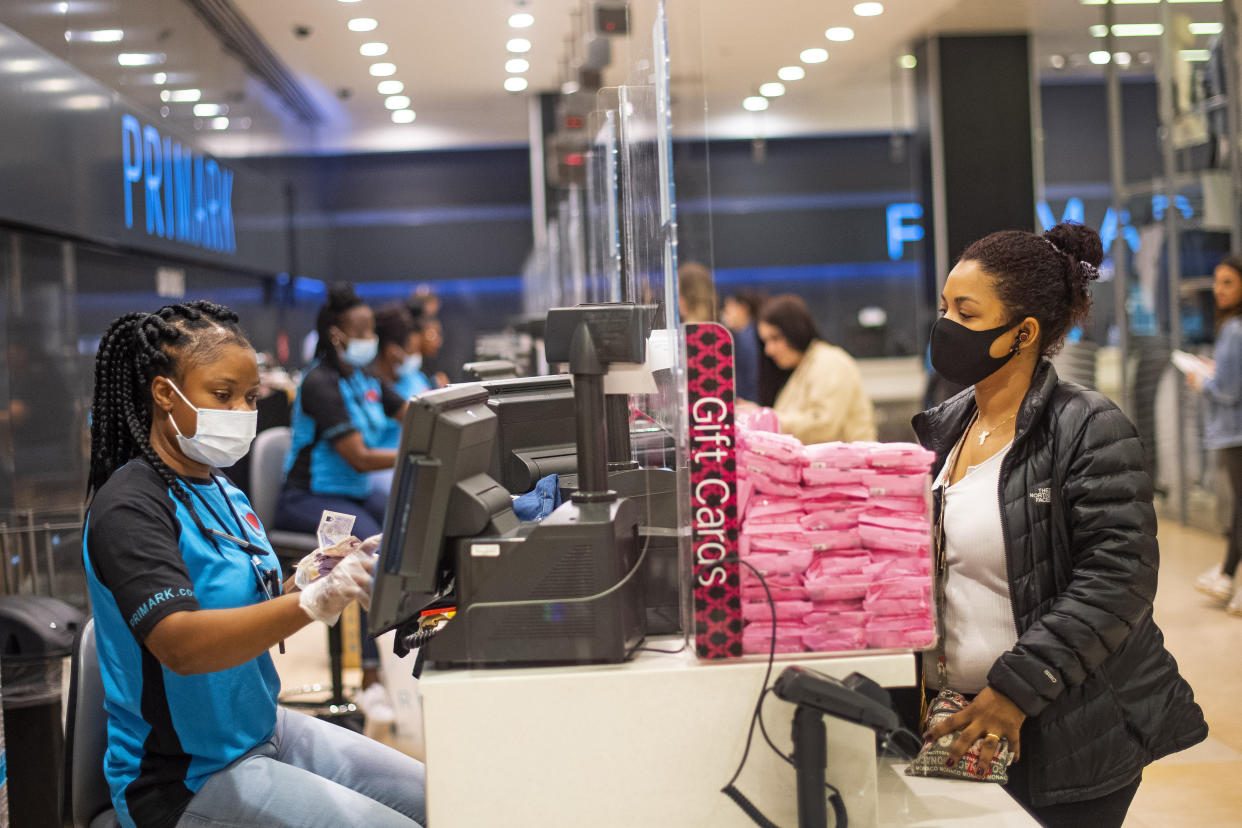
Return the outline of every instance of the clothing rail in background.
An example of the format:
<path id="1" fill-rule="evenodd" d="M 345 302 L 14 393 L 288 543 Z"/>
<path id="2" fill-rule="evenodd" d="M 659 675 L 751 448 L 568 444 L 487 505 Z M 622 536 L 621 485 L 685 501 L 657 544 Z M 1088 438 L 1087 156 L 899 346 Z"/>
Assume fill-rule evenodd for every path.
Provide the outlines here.
<path id="1" fill-rule="evenodd" d="M 85 509 L 77 508 L 0 510 L 0 594 L 36 594 L 58 598 L 85 612 L 89 609 L 81 552 Z"/>

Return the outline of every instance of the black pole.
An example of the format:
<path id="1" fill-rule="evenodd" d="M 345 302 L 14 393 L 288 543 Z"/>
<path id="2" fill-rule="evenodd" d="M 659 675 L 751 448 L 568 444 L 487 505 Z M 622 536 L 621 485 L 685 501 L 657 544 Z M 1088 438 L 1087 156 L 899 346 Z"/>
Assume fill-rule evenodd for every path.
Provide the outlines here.
<path id="1" fill-rule="evenodd" d="M 630 439 L 629 420 L 629 396 L 621 394 L 607 395 L 605 400 L 607 428 L 608 471 L 618 471 L 638 468 L 638 463 L 634 461 Z"/>
<path id="2" fill-rule="evenodd" d="M 792 736 L 794 748 L 793 755 L 796 772 L 797 799 L 799 818 L 799 828 L 827 828 L 827 798 L 824 784 L 826 769 L 826 732 L 822 712 L 809 706 L 798 705 L 793 718 Z"/>
<path id="3" fill-rule="evenodd" d="M 610 499 L 607 482 L 607 420 L 605 412 L 604 379 L 603 374 L 576 374 L 574 378 L 577 419 L 577 444 L 578 490 L 573 497 L 575 501 L 590 501 Z"/>

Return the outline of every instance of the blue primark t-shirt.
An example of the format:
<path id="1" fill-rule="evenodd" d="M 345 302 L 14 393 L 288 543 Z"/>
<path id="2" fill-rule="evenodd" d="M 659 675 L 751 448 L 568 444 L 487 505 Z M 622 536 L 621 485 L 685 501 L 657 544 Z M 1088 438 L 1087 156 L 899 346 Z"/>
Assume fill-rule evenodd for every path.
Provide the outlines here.
<path id="1" fill-rule="evenodd" d="M 151 466 L 137 459 L 118 470 L 96 494 L 88 512 L 84 554 L 105 695 L 108 737 L 104 768 L 120 823 L 128 828 L 174 826 L 186 805 L 210 775 L 267 739 L 274 731 L 279 680 L 270 656 L 266 654 L 231 669 L 182 677 L 162 665 L 145 646 L 145 638 L 159 621 L 175 611 L 245 607 L 266 599 L 259 571 L 280 566 L 245 495 L 225 479 L 185 481 L 201 525 L 244 538 L 261 549 L 257 568 L 251 554 L 227 539 L 205 537 L 188 510 Z"/>
<path id="2" fill-rule="evenodd" d="M 312 365 L 303 379 L 293 408 L 291 445 L 286 460 L 286 483 L 316 494 L 365 499 L 371 494 L 368 473 L 354 470 L 334 446 L 336 440 L 358 431 L 367 447 L 384 448 L 384 434 L 392 418 L 406 401 L 389 387 L 362 369 L 350 369 L 348 375 L 321 361 Z"/>

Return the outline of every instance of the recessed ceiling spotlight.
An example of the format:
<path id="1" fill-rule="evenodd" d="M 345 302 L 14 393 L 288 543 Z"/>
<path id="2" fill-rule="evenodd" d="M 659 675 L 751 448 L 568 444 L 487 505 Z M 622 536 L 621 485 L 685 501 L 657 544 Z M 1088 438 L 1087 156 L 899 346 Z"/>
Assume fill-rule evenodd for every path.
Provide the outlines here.
<path id="1" fill-rule="evenodd" d="M 400 94 L 404 89 L 404 83 L 397 80 L 384 80 L 377 83 L 377 90 L 379 94 L 387 96 Z"/>
<path id="2" fill-rule="evenodd" d="M 1209 49 L 1184 49 L 1179 52 L 1181 59 L 1188 62 L 1201 62 L 1208 61 L 1211 56 Z"/>
<path id="3" fill-rule="evenodd" d="M 1104 24 L 1096 24 L 1089 27 L 1089 32 L 1092 37 L 1097 38 L 1102 38 L 1107 36 L 1108 32 L 1108 26 Z"/>
<path id="4" fill-rule="evenodd" d="M 507 61 L 505 65 L 505 72 L 512 74 L 519 74 L 528 71 L 530 67 L 529 61 L 522 58 L 512 58 Z"/>
<path id="5" fill-rule="evenodd" d="M 855 5 L 853 9 L 856 16 L 865 17 L 877 16 L 883 13 L 884 9 L 883 5 L 878 2 L 860 2 Z"/>
<path id="6" fill-rule="evenodd" d="M 769 102 L 767 98 L 760 96 L 751 96 L 744 99 L 742 104 L 744 109 L 754 112 L 766 110 L 769 106 Z"/>
<path id="7" fill-rule="evenodd" d="M 376 20 L 372 18 L 361 17 L 349 20 L 347 26 L 350 31 L 359 32 L 367 32 L 375 30 L 378 24 Z"/>
<path id="8" fill-rule="evenodd" d="M 117 57 L 118 63 L 123 66 L 135 66 L 158 65 L 163 64 L 167 57 L 162 53 L 120 53 Z"/>
<path id="9" fill-rule="evenodd" d="M 778 97 L 784 95 L 786 91 L 784 84 L 777 82 L 768 82 L 761 85 L 758 90 L 761 95 L 767 98 Z"/>
<path id="10" fill-rule="evenodd" d="M 1105 50 L 1097 50 L 1089 53 L 1088 58 L 1091 63 L 1095 65 L 1107 65 L 1110 61 L 1110 53 Z"/>
<path id="11" fill-rule="evenodd" d="M 223 104 L 200 103 L 193 106 L 193 112 L 196 117 L 205 117 L 222 116 L 228 114 L 228 106 Z"/>
<path id="12" fill-rule="evenodd" d="M 504 82 L 504 90 L 511 92 L 520 92 L 526 90 L 528 86 L 528 82 L 524 77 L 507 77 Z"/>
<path id="13" fill-rule="evenodd" d="M 1136 24 L 1113 24 L 1112 30 L 1113 35 L 1119 37 L 1136 37 L 1159 36 L 1163 34 L 1164 28 L 1162 24 L 1156 23 L 1138 23 Z"/>
<path id="14" fill-rule="evenodd" d="M 778 77 L 784 81 L 791 82 L 805 78 L 806 71 L 800 66 L 786 66 L 779 69 L 777 73 Z"/>
<path id="15" fill-rule="evenodd" d="M 410 97 L 403 95 L 393 95 L 385 99 L 385 107 L 390 110 L 396 110 L 407 109 L 410 104 Z"/>
<path id="16" fill-rule="evenodd" d="M 1049 65 L 1053 68 L 1059 70 L 1064 69 L 1066 65 L 1066 59 L 1064 55 L 1058 54 L 1054 54 L 1049 57 Z"/>
<path id="17" fill-rule="evenodd" d="M 833 27 L 825 30 L 825 35 L 828 40 L 836 42 L 845 42 L 854 39 L 854 31 L 848 27 Z"/>
<path id="18" fill-rule="evenodd" d="M 170 115 L 170 108 L 165 105 L 160 107 L 160 113 L 161 117 L 166 118 Z"/>
<path id="19" fill-rule="evenodd" d="M 810 64 L 817 64 L 826 62 L 829 56 L 827 50 L 820 48 L 813 48 L 804 50 L 800 54 L 800 59 L 803 63 Z"/>
<path id="20" fill-rule="evenodd" d="M 396 69 L 395 64 L 388 62 L 379 62 L 371 65 L 369 69 L 370 74 L 375 77 L 388 77 L 396 73 Z"/>
<path id="21" fill-rule="evenodd" d="M 531 42 L 524 38 L 515 38 L 508 41 L 506 47 L 509 52 L 516 53 L 525 53 L 531 50 Z"/>
<path id="22" fill-rule="evenodd" d="M 369 42 L 363 44 L 359 47 L 359 51 L 362 56 L 371 57 L 376 57 L 384 55 L 388 52 L 389 48 L 387 44 L 382 42 Z"/>
<path id="23" fill-rule="evenodd" d="M 412 110 L 404 109 L 391 112 L 391 117 L 392 121 L 397 124 L 408 124 L 413 122 L 416 117 L 416 113 Z"/>
<path id="24" fill-rule="evenodd" d="M 1113 61 L 1119 66 L 1126 67 L 1131 65 L 1132 61 L 1132 57 L 1129 52 L 1121 51 L 1113 54 Z"/>
<path id="25" fill-rule="evenodd" d="M 1223 23 L 1219 22 L 1193 22 L 1188 25 L 1190 33 L 1196 35 L 1214 35 L 1223 33 Z"/>
<path id="26" fill-rule="evenodd" d="M 338 2 L 345 3 L 356 3 L 361 1 L 359 0 L 338 0 Z"/>
<path id="27" fill-rule="evenodd" d="M 230 123 L 229 119 L 226 117 L 217 117 L 211 119 L 208 125 L 211 130 L 224 130 L 228 128 Z"/>
<path id="28" fill-rule="evenodd" d="M 533 15 L 526 13 L 518 13 L 510 16 L 508 22 L 510 27 L 518 29 L 527 28 L 533 25 L 534 21 Z"/>
<path id="29" fill-rule="evenodd" d="M 917 67 L 918 63 L 917 58 L 912 54 L 906 54 L 901 56 L 898 60 L 899 65 L 904 69 L 911 70 Z"/>
<path id="30" fill-rule="evenodd" d="M 1154 55 L 1150 52 L 1142 51 L 1138 53 L 1139 64 L 1149 65 L 1154 62 Z"/>
<path id="31" fill-rule="evenodd" d="M 156 72 L 152 77 L 154 83 L 158 85 L 164 85 L 167 81 L 167 74 L 163 72 Z"/>

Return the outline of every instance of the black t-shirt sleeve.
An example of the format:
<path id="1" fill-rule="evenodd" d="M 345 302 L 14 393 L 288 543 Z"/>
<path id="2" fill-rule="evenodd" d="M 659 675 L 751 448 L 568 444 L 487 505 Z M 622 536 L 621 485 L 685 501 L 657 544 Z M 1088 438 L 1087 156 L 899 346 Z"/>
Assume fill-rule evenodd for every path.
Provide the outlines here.
<path id="1" fill-rule="evenodd" d="M 89 512 L 87 542 L 91 562 L 100 581 L 112 594 L 135 639 L 141 643 L 159 621 L 173 612 L 198 609 L 194 586 L 180 551 L 180 528 L 168 490 L 156 472 L 148 467 L 130 465 L 118 471 L 97 494 Z"/>
<path id="2" fill-rule="evenodd" d="M 391 385 L 381 380 L 382 398 L 383 409 L 386 415 L 391 418 L 395 418 L 406 401 Z"/>
<path id="3" fill-rule="evenodd" d="M 301 390 L 301 404 L 303 412 L 314 421 L 319 438 L 331 442 L 356 430 L 340 391 L 339 377 L 322 366 L 318 366 L 304 378 Z"/>

